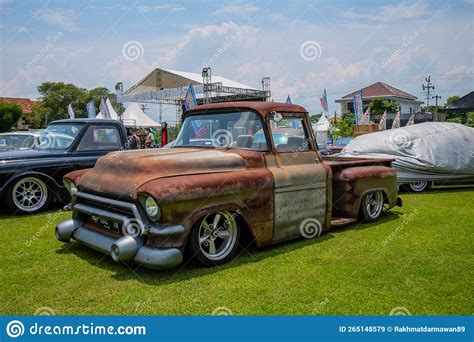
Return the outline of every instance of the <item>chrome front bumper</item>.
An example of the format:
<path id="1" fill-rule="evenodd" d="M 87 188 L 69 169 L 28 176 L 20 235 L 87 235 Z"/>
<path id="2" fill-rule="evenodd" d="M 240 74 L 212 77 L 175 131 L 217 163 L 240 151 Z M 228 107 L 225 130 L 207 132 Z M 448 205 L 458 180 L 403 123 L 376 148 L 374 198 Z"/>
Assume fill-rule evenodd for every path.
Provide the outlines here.
<path id="1" fill-rule="evenodd" d="M 137 207 L 132 203 L 125 202 L 108 199 L 94 195 L 78 192 L 74 197 L 72 202 L 73 218 L 63 221 L 56 226 L 56 238 L 63 242 L 69 242 L 71 238 L 97 251 L 111 255 L 114 261 L 133 262 L 148 268 L 159 269 L 172 268 L 182 263 L 183 257 L 182 252 L 176 248 L 157 248 L 145 245 L 144 242 L 147 236 L 153 236 L 162 238 L 178 236 L 184 233 L 184 227 L 180 225 L 170 226 L 160 226 L 142 221 Z M 83 219 L 84 215 L 93 215 L 119 222 L 123 224 L 132 220 L 140 227 L 139 233 L 132 236 L 128 235 L 116 238 L 85 227 Z M 108 205 L 112 210 L 107 210 L 90 204 Z M 114 212 L 114 209 L 121 209 L 120 213 Z"/>

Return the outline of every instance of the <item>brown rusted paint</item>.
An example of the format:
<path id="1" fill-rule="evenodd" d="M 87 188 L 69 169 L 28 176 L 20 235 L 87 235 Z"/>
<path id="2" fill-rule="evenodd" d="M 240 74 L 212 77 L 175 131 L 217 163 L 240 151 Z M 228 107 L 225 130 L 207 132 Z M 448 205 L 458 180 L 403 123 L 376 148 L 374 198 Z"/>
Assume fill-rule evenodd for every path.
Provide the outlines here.
<path id="1" fill-rule="evenodd" d="M 360 207 L 360 203 L 365 194 L 369 192 L 379 190 L 384 192 L 388 206 L 391 208 L 396 205 L 397 194 L 396 173 L 393 168 L 385 166 L 370 165 L 371 160 L 365 160 L 366 166 L 347 167 L 338 167 L 334 164 L 335 168 L 333 176 L 333 215 L 336 217 L 346 217 L 357 218 Z M 362 161 L 358 161 L 359 166 Z"/>
<path id="2" fill-rule="evenodd" d="M 159 225 L 172 225 L 179 224 L 185 226 L 185 234 L 178 237 L 159 238 L 149 237 L 146 243 L 151 246 L 184 248 L 191 228 L 204 215 L 221 210 L 237 211 L 248 227 L 259 247 L 296 237 L 297 220 L 317 216 L 325 230 L 329 229 L 332 217 L 357 218 L 361 199 L 367 191 L 381 190 L 385 193 L 390 207 L 395 206 L 397 195 L 396 176 L 390 159 L 322 158 L 317 151 L 306 110 L 302 106 L 265 102 L 237 102 L 202 105 L 186 113 L 187 114 L 227 110 L 254 110 L 264 117 L 268 126 L 268 114 L 273 111 L 292 114 L 304 118 L 310 151 L 285 154 L 277 152 L 273 146 L 266 152 L 232 149 L 187 148 L 157 149 L 115 152 L 100 158 L 93 169 L 77 171 L 65 176 L 77 184 L 79 189 L 106 197 L 136 202 L 139 193 L 146 193 L 154 197 L 159 204 L 162 214 Z M 286 220 L 276 220 L 275 215 L 288 209 L 294 211 L 300 210 L 297 206 L 290 207 L 291 196 L 302 191 L 303 199 L 307 205 L 302 217 L 290 217 Z M 277 197 L 285 192 L 285 187 L 289 194 Z"/>
<path id="3" fill-rule="evenodd" d="M 283 112 L 299 114 L 305 115 L 307 112 L 305 108 L 301 106 L 293 104 L 280 103 L 270 102 L 261 102 L 244 101 L 240 102 L 226 102 L 220 103 L 208 104 L 197 106 L 190 110 L 185 113 L 185 117 L 196 113 L 209 112 L 216 110 L 222 111 L 223 110 L 229 111 L 230 110 L 252 110 L 257 112 L 265 118 L 267 117 L 267 115 L 273 111 L 279 112 Z"/>

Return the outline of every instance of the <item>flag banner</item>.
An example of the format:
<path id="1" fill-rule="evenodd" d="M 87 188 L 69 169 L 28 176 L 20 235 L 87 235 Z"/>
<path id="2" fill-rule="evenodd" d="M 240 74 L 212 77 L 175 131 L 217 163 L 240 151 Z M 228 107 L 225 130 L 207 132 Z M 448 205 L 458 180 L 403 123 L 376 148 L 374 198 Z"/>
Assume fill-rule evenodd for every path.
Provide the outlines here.
<path id="1" fill-rule="evenodd" d="M 406 125 L 407 126 L 409 126 L 414 125 L 415 121 L 414 123 L 414 114 L 412 114 L 409 119 Z"/>
<path id="2" fill-rule="evenodd" d="M 360 91 L 356 93 L 353 99 L 354 111 L 355 116 L 356 124 L 362 124 L 362 118 L 364 114 L 363 109 L 362 91 Z"/>
<path id="3" fill-rule="evenodd" d="M 102 97 L 99 107 L 99 110 L 102 114 L 103 118 L 107 119 L 111 119 L 111 115 L 109 109 L 107 105 L 107 99 L 104 95 L 104 97 Z"/>
<path id="4" fill-rule="evenodd" d="M 292 104 L 292 102 L 289 95 L 288 96 L 286 100 L 287 105 L 288 104 Z"/>
<path id="5" fill-rule="evenodd" d="M 325 87 L 323 94 L 320 98 L 320 102 L 321 106 L 323 109 L 323 113 L 327 116 L 328 112 L 329 114 L 328 107 L 328 103 L 327 98 L 326 89 Z"/>
<path id="6" fill-rule="evenodd" d="M 364 124 L 369 124 L 370 122 L 370 114 L 371 116 L 370 106 L 366 111 L 364 115 Z"/>
<path id="7" fill-rule="evenodd" d="M 186 93 L 184 100 L 184 104 L 185 110 L 188 110 L 196 106 L 197 104 L 197 102 L 193 86 L 194 85 L 190 84 Z"/>
<path id="8" fill-rule="evenodd" d="M 147 341 L 159 342 L 164 341 L 209 341 L 209 330 L 202 327 L 212 327 L 212 336 L 225 336 L 227 341 L 270 341 L 274 342 L 283 341 L 402 341 L 406 342 L 441 341 L 473 341 L 473 316 L 424 316 L 405 314 L 401 315 L 381 316 L 248 316 L 232 315 L 231 309 L 224 307 L 216 309 L 226 310 L 226 315 L 192 316 L 81 316 L 0 316 L 0 341 L 83 341 L 87 339 L 88 342 Z M 246 329 L 235 329 L 240 326 Z"/>
<path id="9" fill-rule="evenodd" d="M 379 131 L 386 130 L 387 113 L 386 110 L 381 117 L 379 124 Z"/>
<path id="10" fill-rule="evenodd" d="M 86 105 L 86 109 L 88 114 L 88 118 L 96 118 L 96 113 L 94 101 L 92 98 Z"/>
<path id="11" fill-rule="evenodd" d="M 398 111 L 396 115 L 392 124 L 392 129 L 397 128 L 401 127 L 400 126 L 400 111 Z"/>
<path id="12" fill-rule="evenodd" d="M 75 117 L 75 113 L 73 108 L 72 103 L 70 103 L 67 108 L 69 117 L 71 118 L 69 119 L 74 119 Z"/>

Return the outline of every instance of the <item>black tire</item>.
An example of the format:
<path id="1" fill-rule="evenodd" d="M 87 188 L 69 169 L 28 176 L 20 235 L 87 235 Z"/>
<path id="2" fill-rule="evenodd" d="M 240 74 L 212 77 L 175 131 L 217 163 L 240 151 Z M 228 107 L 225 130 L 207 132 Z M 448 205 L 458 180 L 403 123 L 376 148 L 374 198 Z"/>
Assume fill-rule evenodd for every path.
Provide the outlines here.
<path id="1" fill-rule="evenodd" d="M 193 227 L 189 237 L 188 246 L 189 255 L 195 263 L 202 266 L 209 267 L 223 264 L 229 261 L 234 257 L 239 245 L 240 235 L 240 227 L 238 218 L 236 214 L 229 211 L 221 211 L 204 216 L 199 219 Z M 217 222 L 217 227 L 213 227 L 215 222 Z M 216 220 L 219 215 L 220 218 Z"/>
<path id="2" fill-rule="evenodd" d="M 432 182 L 426 181 L 423 181 L 419 182 L 415 182 L 407 184 L 407 187 L 410 192 L 422 192 L 427 190 L 431 188 Z"/>
<path id="3" fill-rule="evenodd" d="M 45 181 L 35 176 L 26 176 L 15 180 L 8 186 L 5 196 L 6 205 L 9 212 L 13 214 L 33 214 L 45 210 L 49 205 L 52 199 L 52 193 Z"/>
<path id="4" fill-rule="evenodd" d="M 369 222 L 374 222 L 378 220 L 381 216 L 383 211 L 384 203 L 384 196 L 382 191 L 376 191 L 366 194 L 362 199 L 360 207 L 360 217 L 362 221 Z"/>

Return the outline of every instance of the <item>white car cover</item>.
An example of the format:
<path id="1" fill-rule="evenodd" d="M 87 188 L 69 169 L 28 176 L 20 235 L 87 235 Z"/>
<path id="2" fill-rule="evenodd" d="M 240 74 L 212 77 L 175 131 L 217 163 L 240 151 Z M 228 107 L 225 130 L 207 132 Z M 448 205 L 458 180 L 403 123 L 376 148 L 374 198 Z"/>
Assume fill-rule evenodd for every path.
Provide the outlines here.
<path id="1" fill-rule="evenodd" d="M 399 183 L 459 178 L 467 178 L 474 177 L 474 129 L 457 123 L 426 122 L 409 126 L 359 136 L 346 146 L 338 156 L 345 157 L 386 157 L 395 159 L 393 165 L 397 170 L 397 178 Z"/>

